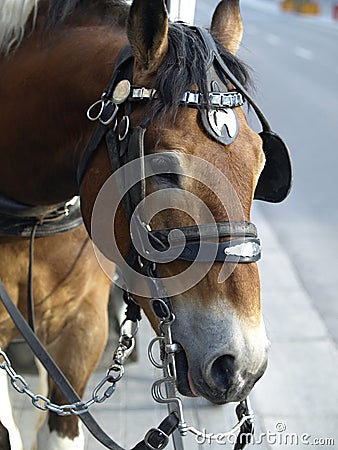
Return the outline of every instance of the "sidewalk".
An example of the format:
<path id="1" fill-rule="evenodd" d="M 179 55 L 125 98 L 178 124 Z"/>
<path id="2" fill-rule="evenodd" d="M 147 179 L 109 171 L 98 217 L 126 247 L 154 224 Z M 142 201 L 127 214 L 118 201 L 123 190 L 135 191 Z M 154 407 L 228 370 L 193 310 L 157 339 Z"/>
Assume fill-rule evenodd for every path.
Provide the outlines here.
<path id="1" fill-rule="evenodd" d="M 256 441 L 261 437 L 262 442 L 246 447 L 250 449 L 272 450 L 280 448 L 287 449 L 295 448 L 300 449 L 338 448 L 338 413 L 337 400 L 338 350 L 328 334 L 323 321 L 314 309 L 304 287 L 300 283 L 291 261 L 282 245 L 278 241 L 256 205 L 253 221 L 257 224 L 263 244 L 263 256 L 260 266 L 262 286 L 263 309 L 267 328 L 272 344 L 268 370 L 254 389 L 251 398 L 256 417 Z M 151 367 L 147 357 L 147 344 L 154 335 L 147 323 L 143 319 L 138 341 L 139 363 L 126 365 L 126 375 L 118 386 L 113 397 L 103 404 L 92 408 L 92 412 L 105 430 L 120 444 L 128 448 L 140 441 L 148 429 L 155 426 L 166 416 L 166 409 L 152 400 L 150 390 L 153 380 L 161 374 Z M 187 422 L 208 432 L 219 433 L 231 428 L 235 422 L 233 406 L 214 406 L 201 399 L 185 399 Z M 33 439 L 35 414 L 28 399 L 13 392 L 12 396 L 18 425 L 21 429 L 26 450 L 30 449 Z M 200 446 L 192 436 L 184 439 L 185 450 L 210 449 L 219 449 L 225 446 L 216 444 Z M 104 370 L 98 370 L 91 379 L 84 399 L 88 399 L 94 386 L 104 376 Z M 105 448 L 85 432 L 86 436 L 86 450 L 97 450 Z M 37 380 L 35 376 L 28 376 L 32 390 L 37 389 Z M 335 445 L 327 441 L 322 445 L 326 438 L 335 439 Z M 315 438 L 323 438 L 319 443 L 315 443 Z M 264 437 L 261 433 L 268 433 L 269 437 Z M 167 448 L 172 449 L 171 443 Z"/>

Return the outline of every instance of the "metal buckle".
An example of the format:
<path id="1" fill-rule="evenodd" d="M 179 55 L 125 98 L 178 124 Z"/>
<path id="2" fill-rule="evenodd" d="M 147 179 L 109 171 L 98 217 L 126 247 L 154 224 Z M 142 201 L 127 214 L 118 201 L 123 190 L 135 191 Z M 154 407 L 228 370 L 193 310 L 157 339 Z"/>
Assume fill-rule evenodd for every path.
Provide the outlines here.
<path id="1" fill-rule="evenodd" d="M 188 104 L 188 106 L 190 105 L 194 105 L 196 106 L 200 104 L 201 93 L 197 92 L 188 91 L 183 95 L 182 102 Z"/>
<path id="2" fill-rule="evenodd" d="M 240 106 L 242 106 L 244 103 L 242 95 L 238 92 L 210 92 L 209 95 L 209 100 L 212 106 L 222 108 L 232 108 Z"/>
<path id="3" fill-rule="evenodd" d="M 153 98 L 155 96 L 156 90 L 151 88 L 140 87 L 136 87 L 132 89 L 132 91 L 131 98 L 134 100 L 138 100 L 149 99 Z"/>
<path id="4" fill-rule="evenodd" d="M 147 433 L 144 439 L 145 445 L 151 450 L 159 450 L 164 449 L 167 445 L 169 441 L 169 436 L 160 429 L 158 428 L 151 428 Z M 156 447 L 154 446 L 150 443 L 150 439 L 155 436 L 155 432 L 156 433 L 158 438 L 162 439 L 162 443 L 160 441 Z"/>

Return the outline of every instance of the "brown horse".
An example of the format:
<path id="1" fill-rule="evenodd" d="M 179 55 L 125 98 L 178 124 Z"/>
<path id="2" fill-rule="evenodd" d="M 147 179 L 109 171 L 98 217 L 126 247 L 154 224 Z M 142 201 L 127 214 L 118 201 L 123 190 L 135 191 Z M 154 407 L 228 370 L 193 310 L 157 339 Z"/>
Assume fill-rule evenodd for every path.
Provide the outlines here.
<path id="1" fill-rule="evenodd" d="M 169 188 L 183 190 L 201 200 L 217 222 L 248 222 L 256 186 L 265 162 L 261 138 L 248 126 L 244 112 L 236 102 L 222 114 L 210 111 L 207 132 L 201 105 L 180 105 L 186 92 L 207 94 L 210 89 L 204 68 L 207 57 L 201 36 L 193 29 L 180 24 L 169 26 L 166 8 L 163 1 L 135 0 L 131 8 L 121 0 L 4 0 L 1 13 L 2 58 L 0 62 L 1 126 L 0 193 L 28 205 L 54 205 L 80 193 L 83 219 L 90 235 L 95 201 L 113 171 L 105 140 L 100 141 L 97 149 L 86 162 L 78 185 L 78 170 L 94 127 L 85 114 L 89 106 L 95 103 L 110 80 L 120 51 L 129 43 L 134 60 L 132 84 L 156 92 L 152 100 L 145 99 L 125 107 L 124 118 L 120 112 L 116 115 L 121 143 L 127 130 L 136 128 L 144 121 L 148 122 L 143 144 L 146 155 L 156 155 L 155 163 L 166 166 L 168 153 L 177 171 L 152 176 L 146 188 L 148 194 Z M 204 276 L 189 288 L 173 294 L 171 300 L 176 319 L 173 325 L 173 338 L 182 348 L 177 357 L 178 389 L 184 395 L 193 396 L 200 395 L 217 404 L 243 400 L 264 372 L 267 362 L 268 343 L 261 313 L 259 276 L 256 263 L 232 264 L 226 275 L 220 276 L 222 264 L 215 261 Z M 36 240 L 35 292 L 37 333 L 80 395 L 102 351 L 106 335 L 106 306 L 108 282 L 93 261 L 92 250 L 83 228 L 71 232 Z M 222 0 L 214 14 L 211 31 L 223 60 L 242 85 L 249 81 L 246 69 L 235 56 L 243 34 L 238 0 Z M 21 310 L 25 312 L 28 239 L 1 238 L 1 278 Z M 38 434 L 37 449 L 84 448 L 77 418 L 61 418 L 51 412 Z M 151 224 L 154 229 L 190 226 L 195 222 L 204 223 L 199 202 L 190 202 L 190 196 L 179 212 L 170 207 L 153 216 Z M 115 238 L 121 254 L 127 255 L 131 241 L 126 210 L 119 206 L 115 219 Z M 16 333 L 8 316 L 0 308 L 0 346 L 4 349 Z M 176 260 L 160 266 L 161 276 L 169 278 L 185 271 L 190 263 Z M 158 320 L 146 295 L 136 290 L 137 298 L 156 331 Z M 8 409 L 0 414 L 1 421 L 15 439 Z M 54 403 L 65 401 L 51 382 L 48 395 Z M 95 242 L 102 252 L 115 259 L 105 247 L 105 236 Z M 222 192 L 222 180 L 214 174 L 221 174 L 231 187 Z M 226 194 L 226 208 L 216 195 L 215 190 Z M 234 83 L 226 81 L 227 91 L 232 92 Z M 122 95 L 115 103 L 122 103 L 127 99 Z M 212 183 L 208 186 L 202 181 L 203 176 Z M 106 128 L 114 130 L 114 120 Z"/>

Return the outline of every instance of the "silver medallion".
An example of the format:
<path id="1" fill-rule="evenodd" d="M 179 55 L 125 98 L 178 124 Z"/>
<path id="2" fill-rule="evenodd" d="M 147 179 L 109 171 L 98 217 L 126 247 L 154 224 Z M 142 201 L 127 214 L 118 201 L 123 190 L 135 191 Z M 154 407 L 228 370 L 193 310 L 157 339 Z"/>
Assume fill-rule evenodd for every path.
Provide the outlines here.
<path id="1" fill-rule="evenodd" d="M 131 90 L 131 85 L 129 81 L 127 80 L 121 80 L 116 86 L 113 93 L 113 102 L 117 105 L 124 103 L 128 98 L 130 94 Z"/>
<path id="2" fill-rule="evenodd" d="M 217 110 L 212 110 L 208 111 L 208 120 L 211 127 L 214 132 L 217 136 L 222 137 L 224 133 L 224 127 L 226 127 L 226 131 L 230 138 L 236 137 L 237 133 L 237 122 L 235 113 L 232 109 L 228 108 L 227 109 Z"/>

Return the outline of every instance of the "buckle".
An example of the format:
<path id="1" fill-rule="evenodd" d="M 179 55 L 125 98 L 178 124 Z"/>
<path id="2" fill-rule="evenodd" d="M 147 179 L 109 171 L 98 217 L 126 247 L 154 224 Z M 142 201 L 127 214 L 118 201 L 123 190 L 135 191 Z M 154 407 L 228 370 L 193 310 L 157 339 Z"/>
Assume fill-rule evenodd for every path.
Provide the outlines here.
<path id="1" fill-rule="evenodd" d="M 169 441 L 169 436 L 160 429 L 158 428 L 151 428 L 147 433 L 144 439 L 144 442 L 147 447 L 151 450 L 159 450 L 164 449 L 167 445 Z"/>
<path id="2" fill-rule="evenodd" d="M 188 106 L 191 105 L 197 106 L 200 104 L 201 96 L 199 92 L 197 92 L 187 91 L 183 96 L 182 100 L 180 100 L 184 103 L 188 104 Z"/>

